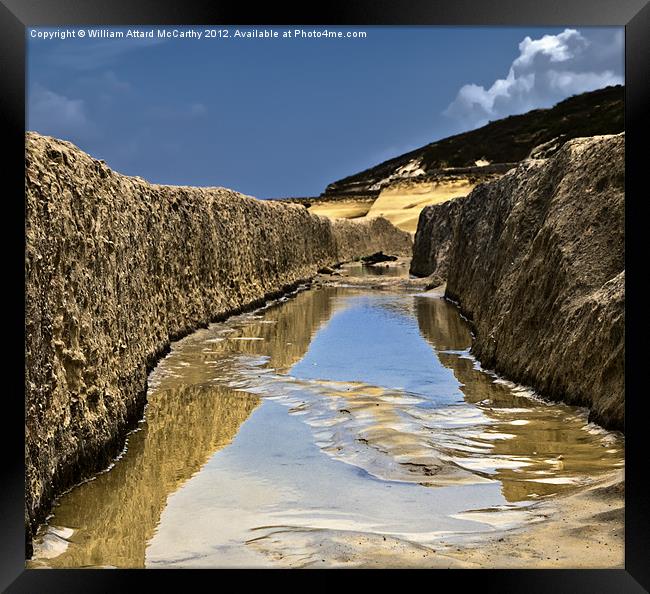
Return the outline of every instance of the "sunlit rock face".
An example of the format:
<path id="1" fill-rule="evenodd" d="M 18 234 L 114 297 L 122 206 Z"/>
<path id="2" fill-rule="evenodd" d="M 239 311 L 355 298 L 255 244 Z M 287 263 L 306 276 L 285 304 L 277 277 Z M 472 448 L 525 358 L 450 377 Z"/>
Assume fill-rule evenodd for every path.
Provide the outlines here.
<path id="1" fill-rule="evenodd" d="M 591 408 L 591 418 L 609 428 L 622 429 L 624 417 L 624 134 L 572 139 L 548 159 L 528 159 L 495 182 L 479 185 L 468 196 L 425 209 L 421 215 L 415 240 L 412 272 L 423 274 L 437 273 L 447 279 L 446 296 L 458 302 L 464 314 L 472 320 L 477 337 L 471 351 L 487 366 L 519 382 L 530 385 L 546 396 Z"/>
<path id="2" fill-rule="evenodd" d="M 141 417 L 145 401 L 147 373 L 172 340 L 214 320 L 255 305 L 313 276 L 320 267 L 381 251 L 409 256 L 412 238 L 383 219 L 335 222 L 309 213 L 303 206 L 260 201 L 223 188 L 174 187 L 150 184 L 142 179 L 120 175 L 67 142 L 29 132 L 26 136 L 26 318 L 26 521 L 28 536 L 38 519 L 42 520 L 53 498 L 69 485 L 106 466 L 122 446 L 126 431 Z"/>

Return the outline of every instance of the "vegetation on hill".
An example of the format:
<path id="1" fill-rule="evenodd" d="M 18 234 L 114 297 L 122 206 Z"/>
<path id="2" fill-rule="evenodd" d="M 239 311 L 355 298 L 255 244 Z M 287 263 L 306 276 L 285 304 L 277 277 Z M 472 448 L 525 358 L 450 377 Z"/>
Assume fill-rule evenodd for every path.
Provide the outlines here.
<path id="1" fill-rule="evenodd" d="M 397 169 L 415 160 L 420 160 L 420 167 L 427 175 L 448 167 L 473 167 L 476 161 L 481 159 L 494 163 L 514 163 L 526 158 L 534 147 L 558 137 L 564 142 L 573 138 L 624 132 L 624 86 L 617 85 L 570 97 L 548 109 L 536 109 L 521 115 L 512 116 L 489 123 L 483 127 L 437 141 L 384 162 L 378 165 L 330 184 L 325 191 L 325 195 L 367 192 L 371 186 L 395 174 Z"/>

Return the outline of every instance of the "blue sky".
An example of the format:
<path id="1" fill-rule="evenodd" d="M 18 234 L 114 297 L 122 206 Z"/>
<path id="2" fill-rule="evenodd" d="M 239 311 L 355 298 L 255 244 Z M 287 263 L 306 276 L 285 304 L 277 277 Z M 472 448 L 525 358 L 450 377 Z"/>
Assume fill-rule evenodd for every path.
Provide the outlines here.
<path id="1" fill-rule="evenodd" d="M 35 38 L 34 34 L 58 29 L 28 29 L 27 128 L 68 140 L 118 171 L 157 183 L 229 187 L 260 198 L 318 195 L 330 182 L 427 143 L 514 113 L 550 106 L 567 96 L 624 81 L 623 28 L 365 27 L 330 27 L 330 31 L 367 31 L 366 39 L 282 38 L 282 32 L 297 27 L 258 27 L 280 32 L 279 39 L 233 38 L 236 27 L 229 27 L 230 38 L 183 38 L 159 39 Z M 202 31 L 203 27 L 182 27 L 176 29 Z M 148 32 L 152 26 L 130 28 Z"/>

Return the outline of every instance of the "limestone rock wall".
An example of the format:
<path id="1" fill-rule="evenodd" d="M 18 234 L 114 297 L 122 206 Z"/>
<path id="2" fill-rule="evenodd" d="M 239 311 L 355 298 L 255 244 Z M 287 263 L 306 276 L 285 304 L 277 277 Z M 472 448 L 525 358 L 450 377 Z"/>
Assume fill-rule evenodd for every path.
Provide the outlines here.
<path id="1" fill-rule="evenodd" d="M 420 219 L 414 247 L 413 272 L 440 274 L 441 264 L 447 279 L 446 296 L 458 302 L 464 314 L 472 320 L 477 335 L 471 351 L 484 365 L 516 381 L 530 385 L 547 397 L 589 407 L 592 419 L 609 428 L 624 429 L 624 314 L 625 310 L 624 215 L 624 134 L 573 139 L 548 160 L 527 160 L 496 181 L 478 186 L 467 197 L 427 208 Z"/>
<path id="2" fill-rule="evenodd" d="M 313 276 L 318 268 L 380 250 L 403 255 L 411 254 L 411 237 L 381 218 L 358 225 L 349 221 L 334 222 L 312 214 L 301 205 L 259 201 L 223 188 L 172 187 L 150 184 L 141 179 L 118 174 L 69 143 L 29 132 L 26 136 L 26 259 L 25 263 L 26 323 L 26 525 L 28 534 L 45 516 L 54 497 L 74 483 L 107 465 L 123 445 L 126 432 L 141 417 L 145 401 L 147 374 L 170 341 L 206 324 L 255 305 Z"/>
<path id="3" fill-rule="evenodd" d="M 448 263 L 454 230 L 464 197 L 458 197 L 437 205 L 427 206 L 420 213 L 414 242 L 413 253 L 410 268 L 410 273 L 420 277 L 424 277 L 435 274 L 444 280 L 447 276 Z"/>

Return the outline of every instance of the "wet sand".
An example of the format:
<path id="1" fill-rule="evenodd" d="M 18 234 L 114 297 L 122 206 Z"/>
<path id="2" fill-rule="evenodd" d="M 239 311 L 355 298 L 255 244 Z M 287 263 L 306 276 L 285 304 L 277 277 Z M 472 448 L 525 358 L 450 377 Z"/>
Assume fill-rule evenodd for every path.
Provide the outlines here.
<path id="1" fill-rule="evenodd" d="M 363 533 L 353 534 L 341 532 L 330 537 L 324 547 L 324 552 L 328 557 L 329 566 L 364 568 L 501 568 L 508 569 L 535 568 L 561 569 L 624 568 L 624 499 L 623 472 L 616 472 L 590 488 L 535 506 L 537 521 L 515 529 L 488 534 L 481 533 L 479 538 L 460 538 L 440 542 L 438 547 L 429 547 L 402 540 Z"/>
<path id="2" fill-rule="evenodd" d="M 623 563 L 622 489 L 599 487 L 620 481 L 624 452 L 623 438 L 587 423 L 585 410 L 539 401 L 533 393 L 484 371 L 468 353 L 472 335 L 454 307 L 441 299 L 441 290 L 423 291 L 421 284 L 409 287 L 402 261 L 378 268 L 346 264 L 340 277 L 323 274 L 313 288 L 265 309 L 210 326 L 179 341 L 150 377 L 149 404 L 140 430 L 130 436 L 127 450 L 109 471 L 63 495 L 36 540 L 33 567 L 618 567 Z"/>

